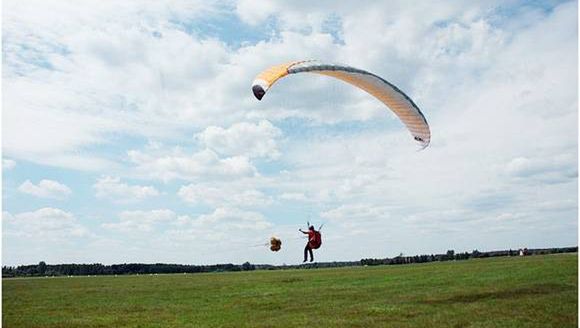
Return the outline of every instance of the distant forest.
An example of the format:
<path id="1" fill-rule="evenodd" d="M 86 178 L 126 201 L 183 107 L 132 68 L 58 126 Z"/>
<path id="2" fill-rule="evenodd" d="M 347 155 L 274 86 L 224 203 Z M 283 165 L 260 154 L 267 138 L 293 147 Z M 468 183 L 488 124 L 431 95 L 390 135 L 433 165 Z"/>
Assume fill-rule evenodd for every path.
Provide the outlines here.
<path id="1" fill-rule="evenodd" d="M 198 265 L 166 264 L 161 263 L 153 264 L 145 264 L 139 263 L 104 265 L 99 263 L 91 264 L 47 264 L 43 261 L 34 265 L 2 266 L 2 278 L 19 277 L 60 276 L 118 275 L 153 274 L 197 273 L 263 270 L 298 269 L 308 269 L 334 267 L 353 266 L 394 265 L 446 261 L 454 261 L 481 258 L 507 256 L 525 256 L 577 252 L 579 247 L 533 249 L 507 250 L 483 252 L 476 250 L 471 252 L 455 253 L 452 249 L 443 254 L 406 256 L 402 254 L 393 258 L 371 259 L 362 259 L 358 261 L 310 263 L 299 265 L 281 265 L 277 266 L 271 265 L 244 263 L 240 265 L 232 264 Z"/>

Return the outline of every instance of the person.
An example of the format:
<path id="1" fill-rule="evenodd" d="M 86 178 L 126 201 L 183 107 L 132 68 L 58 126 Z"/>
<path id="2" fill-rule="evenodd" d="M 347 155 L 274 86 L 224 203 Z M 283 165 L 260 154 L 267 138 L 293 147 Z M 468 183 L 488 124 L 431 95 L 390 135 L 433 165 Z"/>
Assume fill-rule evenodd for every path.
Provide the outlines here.
<path id="1" fill-rule="evenodd" d="M 310 262 L 313 262 L 314 259 L 313 254 L 313 249 L 317 249 L 320 247 L 321 243 L 321 237 L 320 232 L 315 230 L 314 226 L 310 225 L 308 231 L 304 231 L 301 229 L 298 230 L 303 233 L 308 235 L 308 241 L 305 247 L 304 252 L 304 261 L 305 263 L 308 259 L 308 254 L 310 254 Z"/>

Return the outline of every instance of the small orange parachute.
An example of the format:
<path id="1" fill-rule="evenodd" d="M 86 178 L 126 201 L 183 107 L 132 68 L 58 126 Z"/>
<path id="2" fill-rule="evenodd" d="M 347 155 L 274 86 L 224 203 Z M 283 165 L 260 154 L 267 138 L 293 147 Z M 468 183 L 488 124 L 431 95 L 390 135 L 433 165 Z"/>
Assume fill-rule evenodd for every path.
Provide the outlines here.
<path id="1" fill-rule="evenodd" d="M 281 244 L 282 244 L 281 240 L 274 236 L 270 238 L 270 250 L 276 252 L 278 252 L 281 248 Z"/>

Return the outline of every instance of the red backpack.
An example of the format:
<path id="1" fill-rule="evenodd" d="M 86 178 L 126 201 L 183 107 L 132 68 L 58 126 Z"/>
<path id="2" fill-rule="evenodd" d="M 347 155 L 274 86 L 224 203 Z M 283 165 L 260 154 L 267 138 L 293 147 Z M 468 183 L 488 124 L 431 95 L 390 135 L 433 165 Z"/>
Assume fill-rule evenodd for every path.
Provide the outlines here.
<path id="1" fill-rule="evenodd" d="M 322 242 L 321 235 L 319 231 L 314 231 L 314 235 L 312 239 L 309 242 L 310 247 L 313 249 L 317 249 L 321 246 Z"/>

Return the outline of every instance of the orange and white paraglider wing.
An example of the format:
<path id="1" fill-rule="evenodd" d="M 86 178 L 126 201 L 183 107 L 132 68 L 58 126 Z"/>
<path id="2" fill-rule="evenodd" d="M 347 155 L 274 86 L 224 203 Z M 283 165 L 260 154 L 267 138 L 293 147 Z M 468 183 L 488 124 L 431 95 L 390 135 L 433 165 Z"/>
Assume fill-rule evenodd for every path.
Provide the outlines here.
<path id="1" fill-rule="evenodd" d="M 285 76 L 289 74 L 288 69 L 292 66 L 296 64 L 301 63 L 301 61 L 297 61 L 284 64 L 276 65 L 268 68 L 260 73 L 254 80 L 252 86 L 252 90 L 255 96 L 260 101 L 267 91 L 276 81 Z"/>
<path id="2" fill-rule="evenodd" d="M 319 74 L 333 77 L 348 83 L 361 89 L 372 95 L 383 103 L 394 112 L 396 116 L 400 119 L 410 132 L 415 140 L 424 148 L 429 145 L 431 137 L 430 128 L 423 114 L 416 104 L 407 95 L 394 85 L 382 78 L 372 73 L 359 69 L 344 65 L 336 64 L 328 64 L 317 61 L 300 61 L 291 63 L 273 66 L 260 73 L 253 82 L 252 90 L 257 99 L 261 100 L 265 94 L 272 86 L 276 81 L 288 75 L 306 72 Z"/>

